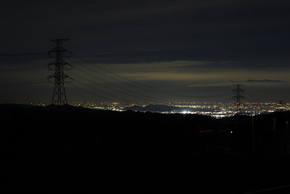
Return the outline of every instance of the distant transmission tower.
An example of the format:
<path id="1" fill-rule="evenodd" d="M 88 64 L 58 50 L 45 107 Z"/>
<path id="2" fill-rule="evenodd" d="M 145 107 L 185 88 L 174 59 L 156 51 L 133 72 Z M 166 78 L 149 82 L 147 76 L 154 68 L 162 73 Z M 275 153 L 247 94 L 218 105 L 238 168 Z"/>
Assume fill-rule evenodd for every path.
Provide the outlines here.
<path id="1" fill-rule="evenodd" d="M 56 72 L 48 77 L 48 81 L 54 83 L 54 87 L 51 104 L 60 105 L 62 105 L 67 104 L 67 100 L 66 93 L 64 85 L 66 77 L 72 80 L 73 79 L 64 73 L 65 66 L 71 67 L 67 69 L 72 69 L 72 66 L 63 60 L 63 55 L 65 52 L 69 52 L 69 51 L 62 47 L 62 43 L 67 41 L 71 39 L 54 39 L 50 41 L 57 43 L 56 44 L 56 47 L 48 52 L 49 56 L 53 57 L 50 53 L 55 53 L 54 58 L 55 56 L 55 60 L 48 65 L 48 69 L 50 70 L 54 70 Z M 55 79 L 52 82 L 51 79 Z"/>
<path id="2" fill-rule="evenodd" d="M 235 100 L 235 103 L 237 111 L 241 111 L 240 110 L 243 104 L 242 100 L 243 100 L 246 98 L 242 95 L 244 92 L 243 88 L 242 90 L 241 87 L 243 85 L 238 84 L 234 86 L 236 86 L 236 89 L 233 90 L 233 93 L 237 95 L 233 96 L 233 100 Z"/>

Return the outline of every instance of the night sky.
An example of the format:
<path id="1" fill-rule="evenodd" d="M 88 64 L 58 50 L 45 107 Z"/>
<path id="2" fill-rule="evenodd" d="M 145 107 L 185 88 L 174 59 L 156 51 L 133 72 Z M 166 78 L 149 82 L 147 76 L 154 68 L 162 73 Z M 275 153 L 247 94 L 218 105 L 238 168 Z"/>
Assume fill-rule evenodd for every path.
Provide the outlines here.
<path id="1" fill-rule="evenodd" d="M 104 101 L 212 101 L 221 102 L 231 98 L 235 84 L 242 84 L 245 91 L 246 101 L 274 101 L 282 100 L 290 102 L 290 0 L 175 0 L 131 1 L 127 0 L 85 1 L 72 0 L 68 1 L 53 0 L 47 1 L 12 1 L 1 2 L 0 8 L 1 33 L 0 62 L 0 102 L 50 102 L 54 85 L 46 81 L 47 77 L 54 72 L 47 69 L 47 65 L 53 61 L 46 53 L 56 46 L 50 39 L 61 38 L 72 38 L 62 45 L 73 54 L 66 53 L 66 61 L 75 67 L 64 72 L 75 80 L 66 84 L 68 101 L 91 101 L 95 102 Z"/>

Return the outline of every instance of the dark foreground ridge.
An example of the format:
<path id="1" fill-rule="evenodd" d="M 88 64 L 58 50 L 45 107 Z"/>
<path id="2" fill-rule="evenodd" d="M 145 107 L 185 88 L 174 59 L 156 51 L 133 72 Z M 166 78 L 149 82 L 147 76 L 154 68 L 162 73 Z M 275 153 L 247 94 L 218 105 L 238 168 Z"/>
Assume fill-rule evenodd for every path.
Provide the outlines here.
<path id="1" fill-rule="evenodd" d="M 37 107 L 26 105 L 0 105 L 1 174 L 5 177 L 4 185 L 5 193 L 39 192 L 58 193 L 164 193 L 172 191 L 176 193 L 186 193 L 190 192 L 201 193 L 213 192 L 236 193 L 242 193 L 282 186 L 289 184 L 290 163 L 288 152 L 289 146 L 288 125 L 287 120 L 290 116 L 289 111 L 254 117 L 238 116 L 218 120 L 207 116 L 178 114 L 166 115 L 154 113 L 144 113 L 128 111 L 124 112 L 116 112 L 81 108 L 67 105 L 61 108 L 53 106 L 43 107 Z M 285 191 L 289 192 L 289 187 L 283 187 L 279 192 Z"/>

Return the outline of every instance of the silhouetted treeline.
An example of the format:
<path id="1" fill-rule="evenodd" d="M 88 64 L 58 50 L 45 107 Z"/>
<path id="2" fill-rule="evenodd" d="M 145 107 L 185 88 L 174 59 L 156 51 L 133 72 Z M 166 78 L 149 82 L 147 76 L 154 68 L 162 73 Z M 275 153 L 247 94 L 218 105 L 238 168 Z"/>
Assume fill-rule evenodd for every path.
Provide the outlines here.
<path id="1" fill-rule="evenodd" d="M 122 112 L 117 112 L 97 110 L 93 110 L 68 106 L 60 108 L 56 107 L 41 107 L 10 105 L 1 105 L 1 131 L 3 140 L 7 145 L 21 149 L 28 146 L 31 151 L 38 149 L 45 149 L 50 150 L 68 147 L 75 149 L 93 149 L 103 151 L 184 151 L 197 152 L 198 143 L 203 144 L 198 139 L 200 137 L 197 130 L 208 129 L 218 129 L 220 121 L 206 116 L 194 115 L 183 115 L 179 114 L 173 115 L 165 115 L 154 113 L 142 113 L 130 111 Z"/>
<path id="2" fill-rule="evenodd" d="M 43 149 L 50 150 L 62 148 L 81 149 L 92 149 L 100 151 L 186 151 L 196 153 L 219 153 L 218 149 L 230 148 L 230 153 L 252 153 L 253 151 L 267 153 L 278 153 L 282 154 L 287 152 L 287 136 L 289 131 L 287 121 L 290 116 L 289 112 L 283 112 L 253 117 L 243 116 L 238 116 L 221 119 L 216 119 L 206 116 L 197 115 L 145 113 L 129 111 L 123 112 L 118 112 L 99 110 L 92 110 L 79 107 L 65 106 L 61 108 L 52 106 L 44 107 L 39 107 L 24 105 L 0 105 L 1 141 L 7 147 L 29 151 L 35 151 L 38 149 Z"/>
<path id="3" fill-rule="evenodd" d="M 209 192 L 225 192 L 236 193 L 286 184 L 289 180 L 279 177 L 284 177 L 290 172 L 288 152 L 288 124 L 289 112 L 282 112 L 252 117 L 244 116 L 237 116 L 221 119 L 215 119 L 208 116 L 184 114 L 165 114 L 136 112 L 130 111 L 118 112 L 88 109 L 66 105 L 61 107 L 54 106 L 40 107 L 25 105 L 1 105 L 0 106 L 0 117 L 1 171 L 6 178 L 4 184 L 9 185 L 17 192 L 30 191 L 41 192 L 49 187 L 51 194 L 60 191 L 57 186 L 62 185 L 64 192 L 69 191 L 82 193 L 88 191 L 103 192 L 113 188 L 115 193 L 131 191 L 148 193 L 175 190 L 179 192 L 191 191 L 199 193 L 200 189 Z"/>

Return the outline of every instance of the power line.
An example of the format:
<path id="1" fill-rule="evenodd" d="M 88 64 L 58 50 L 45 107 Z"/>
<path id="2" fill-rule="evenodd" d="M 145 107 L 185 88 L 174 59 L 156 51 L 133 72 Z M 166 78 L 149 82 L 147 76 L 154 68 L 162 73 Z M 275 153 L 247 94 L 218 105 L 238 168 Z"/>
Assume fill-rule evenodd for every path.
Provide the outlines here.
<path id="1" fill-rule="evenodd" d="M 83 91 L 94 95 L 100 97 L 104 99 L 108 99 L 108 98 L 93 92 L 87 90 L 77 86 L 70 83 L 68 84 L 73 87 Z"/>
<path id="2" fill-rule="evenodd" d="M 114 84 L 94 75 L 83 70 L 79 68 L 75 67 L 74 68 L 76 69 L 87 75 L 88 75 L 109 85 L 113 87 L 109 87 L 102 85 L 102 86 L 108 89 L 110 89 L 124 94 L 132 97 L 142 99 L 148 101 L 156 101 L 163 102 L 163 100 L 146 95 L 138 93 L 139 92 L 133 91 L 131 90 L 122 86 Z M 115 81 L 120 82 L 127 85 L 129 84 L 115 78 L 102 73 L 95 70 L 87 67 L 81 64 L 77 63 L 79 65 L 89 70 L 99 74 L 103 76 L 107 77 Z M 127 92 L 128 93 L 123 92 L 119 90 L 118 89 L 122 89 L 123 90 Z M 90 81 L 96 83 L 95 81 L 89 80 Z M 88 78 L 84 78 L 83 76 L 84 79 L 88 80 Z M 114 88 L 119 88 L 117 89 L 116 89 Z"/>
<path id="3" fill-rule="evenodd" d="M 93 65 L 107 72 L 120 78 L 128 81 L 135 84 L 135 85 L 123 81 L 99 72 L 95 70 L 85 66 L 81 64 L 80 65 L 90 70 L 102 75 L 110 78 L 116 81 L 118 81 L 136 88 L 141 89 L 148 91 L 157 93 L 162 94 L 167 94 L 165 95 L 172 94 L 170 95 L 180 96 L 180 94 L 178 94 L 166 91 L 149 86 L 146 85 L 135 81 L 120 75 L 106 69 L 95 64 Z M 86 63 L 93 64 L 88 61 L 72 53 L 73 55 L 82 60 L 86 62 Z M 185 96 L 188 97 L 194 97 L 192 96 Z"/>
<path id="4" fill-rule="evenodd" d="M 139 89 L 144 90 L 144 89 L 137 86 L 123 81 L 114 77 L 108 75 L 95 70 L 79 63 L 75 62 L 77 64 L 87 69 L 96 73 L 98 73 L 98 74 L 111 79 L 115 81 L 120 82 L 129 86 L 131 86 Z M 91 74 L 87 73 L 87 74 L 92 76 L 100 80 L 102 79 L 101 78 L 97 78 L 97 77 Z M 152 90 L 145 89 L 147 91 L 153 92 L 152 91 Z M 120 76 L 118 74 L 112 73 L 110 73 L 116 75 Z M 129 92 L 136 93 L 135 91 L 131 91 Z M 128 79 L 122 76 L 119 77 L 123 77 L 124 79 Z M 108 82 L 106 83 L 110 83 L 112 86 L 112 83 Z M 107 82 L 103 80 L 102 80 L 102 81 Z M 105 68 L 100 68 L 103 69 Z M 97 67 L 99 67 L 98 65 Z M 132 82 L 134 82 L 133 80 Z M 118 87 L 120 87 L 119 85 Z"/>
<path id="5" fill-rule="evenodd" d="M 106 81 L 102 79 L 92 75 L 92 74 L 87 73 L 80 69 L 75 67 L 75 69 L 76 69 L 86 74 L 87 75 L 94 77 L 96 79 L 100 80 L 109 85 L 114 87 L 109 87 L 102 84 L 96 82 L 86 77 L 80 76 L 79 74 L 71 73 L 74 75 L 90 82 L 94 84 L 96 84 L 107 89 L 120 93 L 121 93 L 127 96 L 133 97 L 135 98 L 144 100 L 149 101 L 155 100 L 156 101 L 160 101 L 159 99 L 151 97 L 146 95 L 142 95 L 132 91 L 126 88 L 119 86 L 116 85 L 112 83 Z M 114 89 L 116 88 L 119 88 L 123 90 Z M 125 90 L 126 92 L 124 92 Z M 118 98 L 120 98 L 119 96 Z"/>
<path id="6" fill-rule="evenodd" d="M 231 102 L 232 101 L 232 97 L 229 97 L 223 100 L 219 101 L 219 103 Z"/>
<path id="7" fill-rule="evenodd" d="M 115 101 L 109 97 L 104 97 L 106 96 L 100 95 L 98 92 L 98 94 L 96 93 L 85 89 L 77 86 L 71 83 L 68 84 L 73 87 L 83 91 L 94 95 L 102 98 L 107 100 L 110 99 L 108 100 Z M 85 84 L 79 81 L 75 80 L 77 82 L 85 86 L 90 87 Z M 93 89 L 98 91 L 100 91 L 94 88 Z"/>
<path id="8" fill-rule="evenodd" d="M 209 98 L 213 97 L 217 97 L 222 95 L 224 94 L 220 94 L 208 96 L 201 96 L 185 95 L 172 92 L 163 90 L 162 89 L 158 89 L 154 87 L 143 84 L 130 79 L 115 73 L 100 66 L 96 64 L 94 64 L 93 65 L 102 70 L 107 72 L 108 73 L 125 80 L 129 82 L 125 82 L 121 80 L 108 75 L 100 72 L 88 67 L 81 64 L 78 65 L 80 65 L 83 67 L 84 67 L 91 71 L 95 72 L 99 74 L 110 78 L 114 80 L 142 90 L 144 90 L 160 94 L 172 96 L 192 98 L 204 98 L 209 97 Z M 84 61 L 89 64 L 92 64 L 92 63 L 83 58 L 72 53 L 70 53 L 74 56 Z"/>
<path id="9" fill-rule="evenodd" d="M 263 101 L 251 95 L 247 92 L 244 92 L 245 94 L 246 95 L 253 99 L 254 100 L 256 101 L 254 102 L 263 103 Z"/>
<path id="10" fill-rule="evenodd" d="M 119 85 L 114 84 L 103 79 L 95 76 L 80 69 L 76 67 L 74 68 L 76 69 L 84 73 L 84 74 L 88 75 L 105 83 L 113 87 L 109 87 L 102 85 L 100 85 L 108 89 L 119 92 L 132 97 L 137 98 L 138 98 L 149 101 L 162 101 L 162 100 L 146 95 L 143 94 L 143 95 L 135 91 L 133 91 L 127 88 L 123 87 Z M 89 80 L 90 81 L 96 83 L 96 82 Z M 89 79 L 85 78 L 83 78 L 87 80 Z M 127 92 L 125 92 L 121 91 L 123 90 Z M 120 89 L 122 90 L 117 90 Z M 118 89 L 115 89 L 116 88 Z"/>
<path id="11" fill-rule="evenodd" d="M 63 48 L 61 44 L 70 39 L 54 39 L 56 40 L 51 40 L 58 45 L 48 53 L 56 53 L 55 57 L 56 57 L 55 61 L 49 64 L 49 66 L 55 65 L 55 73 L 48 77 L 50 78 L 54 78 L 55 85 L 53 94 L 52 103 L 59 103 L 60 105 L 63 103 L 67 103 L 65 91 L 64 87 L 64 83 L 65 78 L 70 78 L 69 76 L 63 73 L 64 67 L 66 65 L 71 65 L 62 60 L 63 52 L 67 52 L 89 64 L 94 64 L 92 65 L 107 73 L 103 73 L 87 66 L 77 63 L 91 72 L 94 72 L 100 75 L 108 78 L 115 81 L 124 84 L 122 86 L 118 85 L 96 76 L 83 70 L 79 68 L 75 68 L 79 71 L 100 81 L 104 82 L 104 84 L 98 83 L 86 77 L 73 73 L 76 76 L 82 79 L 98 85 L 104 88 L 132 97 L 148 101 L 156 101 L 163 102 L 165 101 L 148 95 L 141 94 L 137 92 L 129 89 L 123 86 L 125 85 L 139 89 L 139 90 L 151 92 L 168 96 L 187 97 L 191 98 L 195 98 L 218 97 L 224 94 L 220 94 L 209 96 L 200 96 L 186 95 L 180 94 L 173 92 L 160 89 L 141 83 L 120 75 L 98 65 L 90 62 L 83 58 L 78 56 Z M 0 54 L 0 57 L 38 55 L 48 54 L 46 53 L 40 52 L 38 53 L 24 53 L 4 54 Z M 0 72 L 28 70 L 42 68 L 38 66 L 30 66 L 32 67 L 9 68 L 0 70 Z M 23 85 L 27 85 L 40 83 L 44 83 L 44 81 L 36 81 L 34 82 L 22 82 L 11 84 L 0 85 L 0 87 L 11 87 Z M 107 92 L 101 91 L 96 88 L 89 85 L 85 85 L 85 86 L 105 94 L 114 98 L 121 99 L 120 97 Z M 81 84 L 84 85 L 84 82 L 76 81 Z"/>
<path id="12" fill-rule="evenodd" d="M 128 101 L 124 99 L 115 95 L 108 93 L 104 91 L 102 91 L 98 89 L 97 88 L 90 85 L 84 83 L 76 79 L 74 79 L 74 81 L 79 83 L 83 85 L 99 92 L 102 93 L 106 94 L 114 98 L 120 99 L 124 101 Z M 91 82 L 93 82 L 89 79 L 84 77 L 77 74 L 71 72 L 72 74 L 76 76 Z M 107 87 L 103 85 L 95 82 L 93 83 L 96 84 L 106 88 Z"/>
<path id="13" fill-rule="evenodd" d="M 49 66 L 53 65 L 55 66 L 55 70 L 56 72 L 52 75 L 47 78 L 55 78 L 55 85 L 52 103 L 67 103 L 64 86 L 64 84 L 63 80 L 69 76 L 66 75 L 62 73 L 62 70 L 64 68 L 59 66 L 63 66 L 68 64 L 61 59 L 63 51 L 64 52 L 70 52 L 63 48 L 62 49 L 61 43 L 70 39 L 56 39 L 51 41 L 57 42 L 57 46 L 52 50 L 48 53 L 54 52 L 56 53 L 56 60 L 50 64 L 49 65 Z M 144 95 L 137 96 L 135 94 L 137 93 L 123 87 L 118 86 L 117 88 L 120 88 L 132 94 L 130 94 L 120 91 L 118 91 L 122 93 L 132 97 L 144 99 L 149 101 L 154 100 L 160 101 L 158 99 Z M 48 54 L 44 53 L 40 52 L 42 53 L 22 53 L 4 54 L 0 54 L 0 57 L 9 57 L 20 56 L 39 55 Z M 13 87 L 17 86 L 35 84 L 40 83 L 44 83 L 44 81 L 41 81 L 37 82 L 21 82 L 13 84 L 7 84 L 0 86 L 1 87 Z M 32 66 L 34 67 L 26 67 L 2 69 L 1 72 L 14 71 L 28 70 L 33 69 L 37 69 L 41 67 Z M 121 98 L 111 94 L 107 93 L 105 94 L 112 96 L 116 98 L 121 99 Z M 108 85 L 108 83 L 112 86 L 117 86 L 111 83 L 107 82 L 106 82 Z M 118 90 L 112 88 L 108 88 L 116 91 Z M 105 93 L 106 92 L 98 90 L 100 91 L 99 92 Z M 109 77 L 113 80 L 115 78 Z M 105 88 L 107 86 L 101 85 Z M 115 79 L 117 81 L 121 81 L 116 79 Z M 59 76 L 59 75 L 63 75 L 64 76 Z M 126 99 L 122 99 L 123 101 Z M 96 90 L 96 88 L 93 89 Z M 57 65 L 60 64 L 62 65 Z"/>

